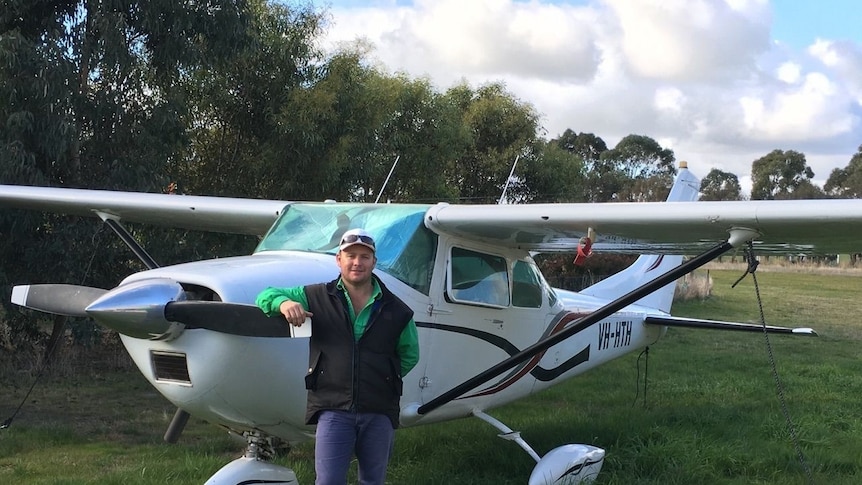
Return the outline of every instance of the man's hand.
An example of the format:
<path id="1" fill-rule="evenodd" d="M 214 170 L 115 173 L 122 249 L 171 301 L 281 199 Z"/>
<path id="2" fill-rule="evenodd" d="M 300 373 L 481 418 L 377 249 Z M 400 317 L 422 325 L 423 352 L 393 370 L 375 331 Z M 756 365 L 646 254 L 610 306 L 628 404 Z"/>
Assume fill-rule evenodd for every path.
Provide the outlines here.
<path id="1" fill-rule="evenodd" d="M 280 312 L 290 324 L 298 327 L 302 325 L 308 317 L 312 317 L 313 313 L 305 311 L 301 304 L 290 300 L 286 300 L 280 304 L 279 309 Z"/>

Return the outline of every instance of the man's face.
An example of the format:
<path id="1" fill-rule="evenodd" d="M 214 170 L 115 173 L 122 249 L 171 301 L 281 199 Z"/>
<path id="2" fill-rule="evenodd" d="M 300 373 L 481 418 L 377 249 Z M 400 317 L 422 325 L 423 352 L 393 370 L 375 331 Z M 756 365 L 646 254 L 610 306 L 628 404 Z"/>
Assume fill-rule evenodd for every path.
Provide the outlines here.
<path id="1" fill-rule="evenodd" d="M 372 271 L 376 263 L 376 258 L 373 251 L 365 246 L 356 244 L 339 251 L 336 255 L 336 260 L 340 270 L 342 280 L 354 285 L 360 285 L 370 281 L 372 275 Z"/>

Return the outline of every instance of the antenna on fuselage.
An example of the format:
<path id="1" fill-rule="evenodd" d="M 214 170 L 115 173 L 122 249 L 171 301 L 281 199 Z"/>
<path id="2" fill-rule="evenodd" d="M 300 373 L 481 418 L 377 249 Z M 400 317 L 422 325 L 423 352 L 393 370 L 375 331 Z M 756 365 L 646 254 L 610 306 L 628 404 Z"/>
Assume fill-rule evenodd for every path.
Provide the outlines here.
<path id="1" fill-rule="evenodd" d="M 400 158 L 400 155 L 398 155 L 395 160 L 380 190 L 375 201 L 375 205 L 379 200 L 394 170 L 397 163 Z"/>
<path id="2" fill-rule="evenodd" d="M 520 154 L 516 156 L 514 161 L 509 175 L 504 186 L 501 196 L 497 204 L 502 204 L 505 198 L 506 191 L 512 178 L 514 171 L 520 156 Z"/>

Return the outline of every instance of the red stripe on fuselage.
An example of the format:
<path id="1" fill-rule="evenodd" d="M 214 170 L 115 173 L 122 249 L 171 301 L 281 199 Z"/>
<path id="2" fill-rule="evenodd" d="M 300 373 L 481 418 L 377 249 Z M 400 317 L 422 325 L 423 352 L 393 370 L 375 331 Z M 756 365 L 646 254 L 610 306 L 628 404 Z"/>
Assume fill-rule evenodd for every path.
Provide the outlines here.
<path id="1" fill-rule="evenodd" d="M 534 356 L 517 370 L 497 383 L 473 394 L 463 396 L 457 399 L 463 399 L 484 396 L 497 393 L 509 387 L 529 373 L 538 365 L 542 358 L 549 349 L 547 349 Z M 583 317 L 589 315 L 589 313 L 585 313 L 565 312 L 556 323 L 549 326 L 550 330 L 545 333 L 540 341 L 563 330 L 568 324 Z"/>

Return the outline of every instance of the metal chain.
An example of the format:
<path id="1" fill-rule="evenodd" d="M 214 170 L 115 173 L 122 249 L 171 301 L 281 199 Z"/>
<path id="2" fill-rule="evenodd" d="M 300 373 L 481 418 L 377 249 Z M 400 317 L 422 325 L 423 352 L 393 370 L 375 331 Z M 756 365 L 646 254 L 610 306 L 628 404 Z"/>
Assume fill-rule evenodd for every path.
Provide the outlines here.
<path id="1" fill-rule="evenodd" d="M 746 272 L 751 274 L 754 286 L 765 343 L 771 368 L 772 377 L 775 383 L 782 411 L 786 421 L 789 434 L 799 461 L 805 471 L 809 485 L 814 485 L 814 482 L 811 470 L 806 461 L 801 447 L 796 429 L 789 412 L 783 386 L 779 376 L 771 344 L 769 338 L 761 296 L 755 272 L 757 264 L 754 258 L 753 245 L 749 240 L 747 251 L 749 262 L 749 266 Z M 744 274 L 733 286 L 735 286 L 746 275 Z"/>
<path id="2" fill-rule="evenodd" d="M 645 357 L 644 381 L 643 386 L 643 408 L 647 409 L 647 399 L 648 369 L 649 347 L 648 345 L 639 355 L 636 362 L 636 367 L 637 371 L 636 378 L 636 395 L 630 407 L 634 407 L 640 394 L 640 363 L 641 357 Z"/>

